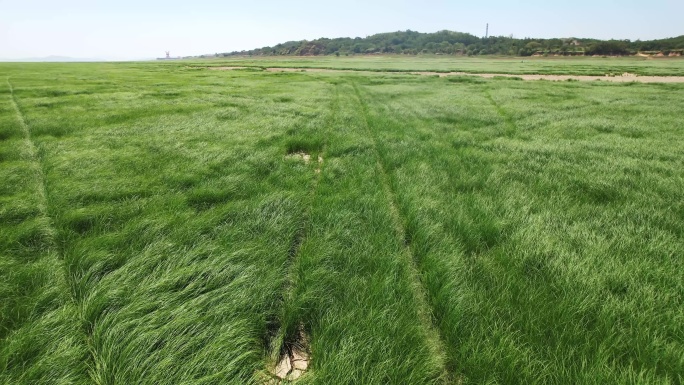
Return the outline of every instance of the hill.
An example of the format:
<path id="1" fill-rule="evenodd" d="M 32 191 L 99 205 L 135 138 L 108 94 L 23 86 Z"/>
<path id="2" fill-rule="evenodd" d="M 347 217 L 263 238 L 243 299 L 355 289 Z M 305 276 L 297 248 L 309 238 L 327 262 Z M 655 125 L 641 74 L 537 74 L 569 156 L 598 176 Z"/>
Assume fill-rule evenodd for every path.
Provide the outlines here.
<path id="1" fill-rule="evenodd" d="M 555 55 L 628 55 L 640 52 L 661 53 L 665 55 L 681 55 L 684 51 L 684 35 L 678 37 L 648 41 L 612 40 L 603 40 L 583 38 L 523 39 L 502 36 L 478 37 L 471 34 L 445 30 L 433 33 L 424 33 L 409 30 L 386 33 L 381 33 L 363 38 L 322 38 L 310 41 L 305 40 L 285 42 L 272 47 L 264 47 L 246 51 L 237 51 L 215 55 L 220 56 L 251 55 L 266 56 L 303 56 L 369 54 L 450 54 L 473 55 L 511 55 L 526 56 L 550 54 Z"/>

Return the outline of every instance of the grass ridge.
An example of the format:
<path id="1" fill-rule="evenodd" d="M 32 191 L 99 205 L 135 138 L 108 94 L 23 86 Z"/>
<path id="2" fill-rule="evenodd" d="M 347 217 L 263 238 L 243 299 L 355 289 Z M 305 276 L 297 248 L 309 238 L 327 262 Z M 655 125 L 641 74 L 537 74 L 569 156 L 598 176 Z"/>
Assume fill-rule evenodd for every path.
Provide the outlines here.
<path id="1" fill-rule="evenodd" d="M 20 125 L 26 141 L 27 141 L 29 153 L 28 154 L 29 159 L 41 165 L 38 169 L 38 180 L 35 181 L 38 188 L 40 197 L 40 205 L 39 209 L 42 215 L 49 218 L 47 206 L 47 196 L 45 184 L 45 178 L 43 170 L 35 143 L 33 142 L 30 129 L 18 104 L 14 90 L 9 77 L 6 80 L 10 92 L 10 96 L 13 108 L 14 108 L 16 117 Z"/>
<path id="2" fill-rule="evenodd" d="M 283 295 L 282 302 L 282 306 L 283 310 L 288 309 L 287 304 L 292 301 L 294 296 L 296 268 L 297 261 L 301 252 L 302 246 L 307 236 L 307 227 L 311 224 L 312 209 L 318 189 L 324 168 L 325 162 L 321 162 L 317 159 L 313 159 L 312 163 L 317 165 L 314 178 L 312 179 L 299 227 L 295 233 L 289 251 L 287 272 L 284 286 L 282 290 Z M 276 321 L 278 323 L 274 329 L 278 329 L 275 336 L 271 340 L 271 359 L 277 362 L 283 354 L 288 345 L 298 342 L 288 340 L 297 336 L 290 335 L 294 330 L 289 330 L 297 325 L 286 325 L 281 319 Z M 330 127 L 330 123 L 336 120 L 339 107 L 339 90 L 336 84 L 335 89 L 335 94 L 331 102 L 331 112 L 328 124 L 324 127 Z M 319 156 L 324 160 L 327 147 L 327 138 L 323 142 Z"/>
<path id="3" fill-rule="evenodd" d="M 376 160 L 376 167 L 379 173 L 381 185 L 389 207 L 396 233 L 403 243 L 402 248 L 415 298 L 418 305 L 417 313 L 430 341 L 429 345 L 433 350 L 432 354 L 438 359 L 443 375 L 445 383 L 450 383 L 453 376 L 449 371 L 446 364 L 447 356 L 444 341 L 434 321 L 433 311 L 428 300 L 428 294 L 421 277 L 421 272 L 418 266 L 407 235 L 402 214 L 397 204 L 396 196 L 389 181 L 389 177 L 380 152 L 378 148 L 377 138 L 371 127 L 371 123 L 368 117 L 368 108 L 362 97 L 357 84 L 352 81 L 352 86 L 363 117 L 363 122 L 367 132 L 372 141 Z"/>
<path id="4" fill-rule="evenodd" d="M 38 191 L 40 199 L 39 208 L 40 215 L 44 217 L 50 225 L 51 231 L 48 239 L 49 245 L 55 252 L 54 254 L 57 260 L 58 264 L 62 268 L 61 281 L 60 283 L 64 285 L 69 294 L 67 296 L 70 300 L 70 305 L 76 307 L 77 313 L 81 313 L 76 298 L 73 291 L 68 289 L 71 285 L 69 272 L 58 243 L 55 239 L 55 229 L 54 222 L 49 209 L 49 199 L 46 186 L 46 180 L 43 163 L 31 134 L 31 130 L 20 108 L 17 97 L 9 77 L 6 79 L 9 90 L 12 105 L 28 146 L 28 157 L 36 164 L 37 174 L 37 180 L 34 181 Z M 91 371 L 90 376 L 94 379 L 93 371 L 97 371 L 96 361 L 96 353 L 89 339 L 93 337 L 83 330 L 91 330 L 88 328 L 81 327 L 83 338 L 83 343 L 90 354 L 89 356 L 90 360 L 86 365 Z M 85 327 L 83 319 L 77 321 Z"/>
<path id="5" fill-rule="evenodd" d="M 499 116 L 503 119 L 505 124 L 507 127 L 506 136 L 511 136 L 518 131 L 518 126 L 511 117 L 500 104 L 495 101 L 491 95 L 491 90 L 485 87 L 484 92 L 485 96 L 494 108 Z"/>

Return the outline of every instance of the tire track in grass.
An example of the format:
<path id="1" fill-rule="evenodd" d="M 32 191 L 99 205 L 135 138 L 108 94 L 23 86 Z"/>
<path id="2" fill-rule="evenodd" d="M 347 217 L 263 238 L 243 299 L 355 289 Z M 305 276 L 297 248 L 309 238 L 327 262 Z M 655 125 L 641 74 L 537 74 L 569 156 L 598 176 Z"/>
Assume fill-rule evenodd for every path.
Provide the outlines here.
<path id="1" fill-rule="evenodd" d="M 281 319 L 277 320 L 276 333 L 271 339 L 271 359 L 276 365 L 270 373 L 273 381 L 289 379 L 295 380 L 305 372 L 311 358 L 308 349 L 308 339 L 302 325 L 298 325 L 294 335 L 290 335 L 291 330 L 287 330 L 289 325 L 285 324 L 285 314 L 281 314 Z M 287 304 L 294 301 L 295 282 L 296 268 L 302 246 L 307 236 L 307 228 L 311 222 L 311 212 L 320 181 L 324 165 L 327 145 L 325 140 L 317 158 L 312 161 L 317 167 L 306 198 L 305 207 L 299 226 L 294 235 L 288 254 L 288 263 L 285 284 L 282 290 L 283 296 L 281 300 L 283 312 L 286 312 L 288 308 Z M 339 108 L 339 89 L 335 84 L 334 96 L 331 102 L 331 114 L 325 126 L 330 127 L 336 121 Z M 295 367 L 295 360 L 300 361 L 296 364 L 301 365 L 301 361 L 305 362 L 304 370 L 299 366 Z"/>
<path id="2" fill-rule="evenodd" d="M 451 373 L 455 383 L 483 383 L 488 382 L 477 376 L 481 372 L 488 372 L 491 368 L 478 362 L 478 371 L 469 370 L 472 361 L 478 359 L 478 354 L 470 348 L 464 350 L 464 344 L 468 343 L 468 326 L 460 325 L 456 328 L 450 328 L 454 319 L 458 324 L 467 310 L 461 307 L 463 285 L 467 280 L 468 276 L 461 276 L 470 268 L 471 258 L 461 259 L 467 254 L 460 254 L 464 251 L 461 235 L 456 232 L 449 232 L 440 219 L 429 215 L 423 218 L 411 214 L 406 207 L 413 207 L 415 202 L 411 197 L 398 194 L 400 198 L 409 200 L 401 206 L 407 214 L 407 227 L 415 229 L 430 229 L 429 233 L 417 234 L 412 239 L 416 244 L 431 245 L 427 247 L 413 248 L 416 258 L 420 263 L 426 282 L 438 282 L 437 286 L 430 286 L 431 304 L 436 314 L 434 320 L 440 332 L 448 352 L 447 368 Z M 439 123 L 438 117 L 431 113 L 417 113 L 418 101 L 405 98 L 394 99 L 390 101 L 381 98 L 379 102 L 386 109 L 383 113 L 393 117 L 384 129 L 385 132 L 410 128 L 415 132 Z M 446 144 L 447 149 L 452 147 L 449 132 L 435 129 L 430 131 L 434 136 L 433 140 Z M 435 166 L 441 163 L 434 158 L 424 159 L 429 165 L 429 169 L 439 174 L 439 170 L 446 170 L 441 166 Z M 485 100 L 477 100 L 476 105 L 482 105 L 490 114 L 495 113 Z M 483 99 L 487 98 L 487 89 L 478 89 L 477 93 L 482 95 Z M 437 190 L 442 196 L 444 192 L 438 185 L 428 184 Z M 398 191 L 402 190 L 398 186 L 403 184 L 397 182 L 393 184 Z M 461 103 L 459 107 L 467 110 L 470 106 Z M 452 259 L 456 255 L 463 264 L 459 263 L 456 258 Z M 448 250 L 446 256 L 440 251 Z M 435 198 L 428 193 L 428 199 Z M 417 180 L 404 180 L 409 183 Z M 394 175 L 393 182 L 398 180 Z M 487 100 L 493 105 L 493 100 Z"/>
<path id="3" fill-rule="evenodd" d="M 38 190 L 39 200 L 39 210 L 42 215 L 50 225 L 52 231 L 49 235 L 48 242 L 48 247 L 54 249 L 57 263 L 62 269 L 62 279 L 58 283 L 64 286 L 69 293 L 70 305 L 75 307 L 80 320 L 75 320 L 80 323 L 81 330 L 90 330 L 80 313 L 81 311 L 79 302 L 71 289 L 73 282 L 71 282 L 69 271 L 60 248 L 54 237 L 56 232 L 54 225 L 54 220 L 50 214 L 49 205 L 49 198 L 46 186 L 46 180 L 43 161 L 32 138 L 31 131 L 22 112 L 9 77 L 8 76 L 7 82 L 13 107 L 18 121 L 28 146 L 28 158 L 37 165 L 37 180 L 34 181 Z M 85 331 L 82 332 L 83 343 L 90 354 L 89 359 L 85 366 L 90 369 L 88 373 L 93 381 L 97 378 L 96 353 L 91 343 L 92 335 Z"/>
<path id="4" fill-rule="evenodd" d="M 506 129 L 504 133 L 506 137 L 512 137 L 518 130 L 518 126 L 512 118 L 500 104 L 495 101 L 491 95 L 491 89 L 485 87 L 484 92 L 486 98 L 494 108 L 499 116 L 502 118 L 506 126 Z"/>
<path id="5" fill-rule="evenodd" d="M 39 165 L 38 170 L 38 178 L 35 182 L 38 187 L 38 191 L 40 199 L 40 205 L 39 209 L 42 215 L 48 219 L 52 219 L 49 216 L 47 206 L 47 195 L 45 185 L 45 178 L 41 161 L 38 155 L 37 149 L 31 137 L 31 132 L 19 107 L 14 90 L 9 78 L 7 78 L 7 85 L 9 89 L 12 105 L 15 111 L 15 114 L 23 133 L 25 139 L 28 145 L 28 158 Z M 54 244 L 54 239 L 51 239 L 51 243 Z"/>
<path id="6" fill-rule="evenodd" d="M 382 188 L 390 210 L 393 224 L 398 237 L 402 240 L 402 256 L 407 267 L 415 300 L 418 305 L 417 314 L 426 333 L 433 356 L 437 358 L 445 379 L 449 383 L 453 382 L 453 376 L 446 367 L 447 357 L 444 341 L 434 320 L 433 312 L 428 300 L 429 297 L 421 276 L 421 272 L 418 266 L 405 226 L 405 221 L 398 205 L 396 195 L 390 183 L 389 176 L 384 165 L 385 161 L 379 150 L 378 139 L 374 132 L 369 118 L 368 107 L 361 95 L 357 83 L 352 81 L 352 86 L 359 105 L 366 131 L 373 144 L 373 149 L 376 159 L 376 165 L 381 181 Z"/>

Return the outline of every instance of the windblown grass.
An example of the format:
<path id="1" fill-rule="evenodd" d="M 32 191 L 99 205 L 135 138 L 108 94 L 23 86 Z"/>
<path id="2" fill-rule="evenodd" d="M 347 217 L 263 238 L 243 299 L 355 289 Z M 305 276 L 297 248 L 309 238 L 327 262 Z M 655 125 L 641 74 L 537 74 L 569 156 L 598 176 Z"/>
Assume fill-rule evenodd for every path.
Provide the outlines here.
<path id="1" fill-rule="evenodd" d="M 310 368 L 298 382 L 329 384 L 478 384 L 617 383 L 680 384 L 684 379 L 684 268 L 683 264 L 684 196 L 683 128 L 679 113 L 682 85 L 524 82 L 507 79 L 440 78 L 384 74 L 285 73 L 190 70 L 182 63 L 132 63 L 128 64 L 2 65 L 8 83 L 0 91 L 0 308 L 0 383 L 15 384 L 260 384 L 273 382 L 272 368 L 288 348 L 299 344 L 311 354 Z"/>

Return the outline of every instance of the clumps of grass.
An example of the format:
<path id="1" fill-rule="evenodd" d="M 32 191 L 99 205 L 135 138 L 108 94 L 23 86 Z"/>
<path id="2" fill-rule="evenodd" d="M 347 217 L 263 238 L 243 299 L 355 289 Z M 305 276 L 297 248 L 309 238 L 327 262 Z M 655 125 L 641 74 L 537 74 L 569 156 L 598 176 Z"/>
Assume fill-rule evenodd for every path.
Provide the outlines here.
<path id="1" fill-rule="evenodd" d="M 608 134 L 612 133 L 616 130 L 617 126 L 615 121 L 607 118 L 597 119 L 591 121 L 591 127 L 598 132 Z"/>
<path id="2" fill-rule="evenodd" d="M 460 75 L 456 76 L 450 76 L 446 77 L 446 80 L 451 83 L 478 84 L 484 83 L 487 81 L 486 80 L 480 77 L 476 76 L 471 76 Z"/>
<path id="3" fill-rule="evenodd" d="M 16 150 L 13 151 L 13 149 L 7 148 L 0 148 L 0 163 L 1 163 L 9 161 L 16 159 Z"/>
<path id="4" fill-rule="evenodd" d="M 450 124 L 456 124 L 461 122 L 461 118 L 459 116 L 449 115 L 442 115 L 436 117 L 437 120 L 443 123 Z"/>
<path id="5" fill-rule="evenodd" d="M 623 198 L 623 194 L 619 188 L 603 181 L 581 180 L 577 180 L 574 184 L 575 189 L 578 199 L 584 202 L 599 205 L 603 205 L 611 203 L 618 202 Z"/>
<path id="6" fill-rule="evenodd" d="M 31 218 L 37 217 L 40 213 L 40 209 L 36 206 L 34 201 L 28 199 L 25 201 L 20 201 L 15 197 L 9 199 L 5 198 L 0 200 L 1 205 L 0 210 L 0 221 L 9 225 L 17 225 Z"/>
<path id="7" fill-rule="evenodd" d="M 34 137 L 46 137 L 61 138 L 71 134 L 75 129 L 66 125 L 62 122 L 59 123 L 47 126 L 44 126 L 39 129 L 34 130 Z"/>
<path id="8" fill-rule="evenodd" d="M 520 77 L 516 76 L 504 76 L 496 75 L 498 76 L 495 76 L 491 79 L 498 80 L 506 80 L 519 81 L 523 81 L 524 79 Z"/>
<path id="9" fill-rule="evenodd" d="M 239 118 L 239 117 L 243 115 L 243 114 L 240 109 L 236 108 L 228 108 L 223 110 L 215 116 L 220 121 L 233 121 Z"/>
<path id="10" fill-rule="evenodd" d="M 73 231 L 81 235 L 91 230 L 95 225 L 97 221 L 97 217 L 95 215 L 83 213 L 73 213 L 70 217 L 65 219 L 65 223 L 68 228 Z"/>
<path id="11" fill-rule="evenodd" d="M 144 95 L 148 97 L 162 99 L 176 99 L 182 96 L 183 95 L 181 92 L 177 91 L 164 90 L 164 91 L 153 92 L 149 92 L 145 94 Z"/>
<path id="12" fill-rule="evenodd" d="M 0 141 L 5 141 L 11 139 L 17 135 L 16 133 L 11 130 L 8 129 L 7 126 L 2 126 L 4 127 L 0 127 Z"/>
<path id="13" fill-rule="evenodd" d="M 278 96 L 280 97 L 276 97 L 272 100 L 277 103 L 290 103 L 294 101 L 294 98 L 286 96 Z"/>
<path id="14" fill-rule="evenodd" d="M 500 221 L 495 217 L 477 205 L 469 202 L 469 204 L 465 204 L 458 214 L 448 222 L 447 228 L 456 235 L 464 253 L 468 255 L 477 255 L 488 251 L 500 244 L 506 239 L 504 228 Z M 482 187 L 473 189 L 473 185 L 464 186 L 468 192 L 473 193 L 477 191 L 481 191 Z"/>
<path id="15" fill-rule="evenodd" d="M 308 155 L 317 154 L 322 151 L 324 142 L 321 137 L 314 136 L 305 138 L 300 137 L 292 138 L 288 139 L 285 144 L 286 154 L 292 154 L 303 153 Z"/>
<path id="16" fill-rule="evenodd" d="M 121 185 L 116 188 L 100 189 L 93 188 L 86 191 L 80 191 L 78 195 L 72 197 L 69 203 L 79 206 L 85 206 L 93 204 L 110 203 L 108 204 L 115 203 L 120 204 L 129 201 L 134 201 L 152 197 L 154 194 L 143 186 L 138 185 L 134 186 Z"/>
<path id="17" fill-rule="evenodd" d="M 648 134 L 646 130 L 638 128 L 628 128 L 619 131 L 619 134 L 625 137 L 634 139 L 638 139 L 646 137 Z"/>
<path id="18" fill-rule="evenodd" d="M 248 66 L 244 68 L 239 68 L 234 70 L 234 71 L 247 72 L 262 72 L 266 71 L 268 67 L 260 66 Z"/>
<path id="19" fill-rule="evenodd" d="M 530 280 L 537 281 L 549 281 L 553 280 L 557 273 L 554 270 L 553 261 L 553 257 L 547 254 L 541 253 L 532 253 L 534 254 L 528 255 L 519 262 L 522 275 Z"/>
<path id="20" fill-rule="evenodd" d="M 59 90 L 52 89 L 43 91 L 44 96 L 53 97 L 58 97 L 68 95 L 72 94 L 71 93 L 71 92 L 63 90 Z"/>
<path id="21" fill-rule="evenodd" d="M 618 298 L 626 298 L 630 291 L 630 282 L 623 277 L 613 276 L 606 277 L 604 285 L 607 293 Z"/>
<path id="22" fill-rule="evenodd" d="M 200 211 L 209 209 L 217 205 L 231 201 L 237 196 L 237 189 L 236 185 L 231 187 L 218 189 L 216 188 L 203 188 L 194 190 L 188 194 L 187 199 L 188 204 L 197 210 Z"/>
<path id="23" fill-rule="evenodd" d="M 247 100 L 242 100 L 239 99 L 235 100 L 221 100 L 214 103 L 215 107 L 229 107 L 236 108 L 242 110 L 246 110 L 249 108 L 250 102 Z"/>

